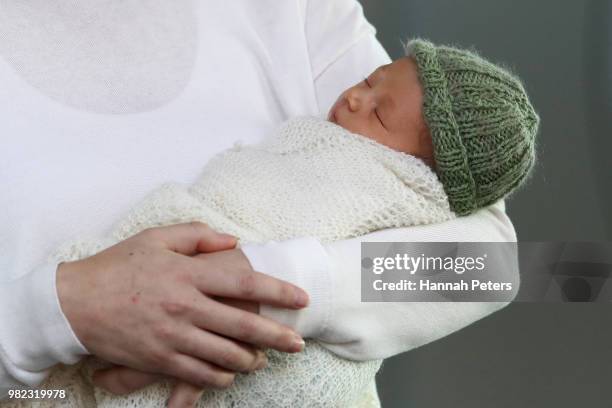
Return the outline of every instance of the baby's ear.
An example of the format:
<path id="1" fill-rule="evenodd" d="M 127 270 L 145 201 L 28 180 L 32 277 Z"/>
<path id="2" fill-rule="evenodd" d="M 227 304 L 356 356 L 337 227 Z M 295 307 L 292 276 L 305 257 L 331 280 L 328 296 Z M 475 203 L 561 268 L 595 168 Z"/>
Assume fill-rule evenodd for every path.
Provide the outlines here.
<path id="1" fill-rule="evenodd" d="M 435 171 L 435 161 L 433 157 L 424 157 L 420 159 L 433 170 Z"/>
<path id="2" fill-rule="evenodd" d="M 435 164 L 434 161 L 434 146 L 432 137 L 429 128 L 423 119 L 422 123 L 418 130 L 418 135 L 420 148 L 423 159 L 429 166 L 433 168 Z M 429 160 L 430 162 L 426 161 Z"/>

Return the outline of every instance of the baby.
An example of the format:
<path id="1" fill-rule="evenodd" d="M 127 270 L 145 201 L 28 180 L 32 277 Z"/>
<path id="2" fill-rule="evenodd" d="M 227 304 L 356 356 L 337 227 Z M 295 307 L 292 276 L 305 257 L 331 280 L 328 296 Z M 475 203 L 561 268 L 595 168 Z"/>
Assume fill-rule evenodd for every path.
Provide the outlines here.
<path id="1" fill-rule="evenodd" d="M 244 242 L 262 243 L 311 235 L 326 243 L 357 236 L 382 229 L 440 222 L 471 213 L 507 196 L 525 180 L 534 162 L 534 143 L 539 121 L 520 82 L 504 70 L 467 51 L 437 46 L 417 39 L 406 46 L 407 56 L 380 68 L 342 94 L 329 113 L 328 120 L 298 117 L 283 124 L 275 136 L 256 146 L 235 147 L 210 160 L 193 186 L 168 183 L 148 196 L 101 239 L 75 241 L 59 249 L 53 258 L 57 263 L 87 257 L 146 228 L 196 220 L 206 222 L 214 229 L 237 236 Z M 377 406 L 373 380 L 381 361 L 355 362 L 340 358 L 331 352 L 337 346 L 323 338 L 309 340 L 303 353 L 292 355 L 268 351 L 270 366 L 250 374 L 237 376 L 234 386 L 226 390 L 207 390 L 199 401 L 199 406 Z M 81 366 L 61 367 L 53 371 L 43 388 L 66 389 L 71 399 L 62 406 L 161 406 L 171 392 L 169 382 L 157 383 L 124 397 L 112 395 L 91 384 L 92 369 L 104 366 L 91 356 Z M 182 399 L 198 400 L 198 393 Z M 182 393 L 196 392 L 182 387 Z"/>
<path id="2" fill-rule="evenodd" d="M 345 91 L 329 112 L 328 119 L 350 131 L 364 136 L 398 151 L 418 157 L 434 169 L 443 185 L 453 211 L 458 215 L 465 215 L 505 197 L 519 186 L 526 178 L 535 161 L 535 139 L 540 119 L 531 105 L 520 81 L 504 70 L 482 59 L 474 53 L 448 47 L 437 47 L 423 40 L 414 40 L 405 47 L 407 56 L 377 69 L 360 83 Z"/>

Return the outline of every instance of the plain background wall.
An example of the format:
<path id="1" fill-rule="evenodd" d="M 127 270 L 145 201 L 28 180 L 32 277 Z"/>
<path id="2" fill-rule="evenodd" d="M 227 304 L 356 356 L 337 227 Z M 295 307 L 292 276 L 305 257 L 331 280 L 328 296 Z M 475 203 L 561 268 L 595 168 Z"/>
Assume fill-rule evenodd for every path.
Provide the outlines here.
<path id="1" fill-rule="evenodd" d="M 517 0 L 511 1 L 471 0 L 361 0 L 366 16 L 378 28 L 378 37 L 393 58 L 402 56 L 401 40 L 418 36 L 437 42 L 476 48 L 484 57 L 511 67 L 522 79 L 541 118 L 536 172 L 526 187 L 507 202 L 507 209 L 521 241 L 586 241 L 609 240 L 612 236 L 612 73 L 612 0 Z M 452 408 L 507 407 L 612 407 L 612 304 L 557 304 L 515 303 L 508 307 L 448 337 L 386 361 L 378 378 L 383 407 Z"/>

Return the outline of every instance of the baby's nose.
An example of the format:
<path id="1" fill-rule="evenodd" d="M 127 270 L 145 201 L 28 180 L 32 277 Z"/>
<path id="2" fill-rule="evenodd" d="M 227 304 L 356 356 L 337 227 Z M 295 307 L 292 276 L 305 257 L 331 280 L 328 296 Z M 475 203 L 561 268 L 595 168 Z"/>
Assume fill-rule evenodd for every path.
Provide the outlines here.
<path id="1" fill-rule="evenodd" d="M 349 108 L 352 112 L 357 112 L 362 109 L 364 105 L 365 97 L 364 93 L 360 89 L 354 88 L 347 93 L 347 100 Z"/>
<path id="2" fill-rule="evenodd" d="M 347 92 L 346 97 L 349 109 L 353 112 L 358 112 L 365 109 L 368 106 L 372 104 L 371 97 L 369 90 L 360 88 L 359 86 L 355 86 Z"/>
<path id="3" fill-rule="evenodd" d="M 359 111 L 361 105 L 359 97 L 354 93 L 349 93 L 347 96 L 347 100 L 349 109 L 351 112 L 355 112 Z"/>

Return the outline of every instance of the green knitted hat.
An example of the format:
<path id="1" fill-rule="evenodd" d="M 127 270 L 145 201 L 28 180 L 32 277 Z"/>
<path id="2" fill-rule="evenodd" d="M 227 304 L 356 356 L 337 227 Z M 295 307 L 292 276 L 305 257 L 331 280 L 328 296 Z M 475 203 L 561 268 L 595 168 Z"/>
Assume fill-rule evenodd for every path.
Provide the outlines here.
<path id="1" fill-rule="evenodd" d="M 527 177 L 535 162 L 535 138 L 540 120 L 531 104 L 519 79 L 501 68 L 481 58 L 475 53 L 444 46 L 436 46 L 424 40 L 413 40 L 406 45 L 406 55 L 415 58 L 424 94 L 423 111 L 432 139 L 437 172 L 449 199 L 451 209 L 458 215 L 466 215 L 502 199 L 519 186 Z"/>

